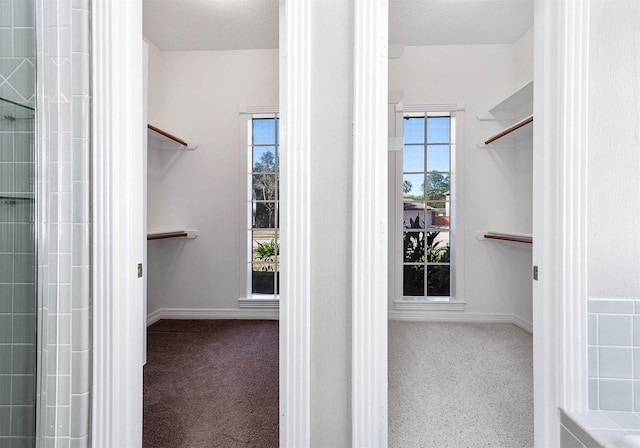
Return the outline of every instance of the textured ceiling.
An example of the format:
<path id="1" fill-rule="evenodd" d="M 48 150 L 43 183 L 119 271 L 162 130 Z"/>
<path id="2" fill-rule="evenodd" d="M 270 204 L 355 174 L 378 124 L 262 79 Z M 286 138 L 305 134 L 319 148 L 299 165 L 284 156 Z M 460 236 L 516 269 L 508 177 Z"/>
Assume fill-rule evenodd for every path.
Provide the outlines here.
<path id="1" fill-rule="evenodd" d="M 162 50 L 221 50 L 278 48 L 278 0 L 144 0 L 144 35 Z M 533 25 L 533 0 L 390 0 L 390 21 L 389 36 L 391 44 L 418 45 L 484 44 L 513 43 Z"/>
<path id="2" fill-rule="evenodd" d="M 389 0 L 389 14 L 390 18 L 389 39 L 391 43 L 409 45 L 493 44 L 506 43 L 513 43 L 533 25 L 533 0 Z"/>
<path id="3" fill-rule="evenodd" d="M 221 50 L 278 48 L 278 0 L 143 0 L 143 27 L 145 36 L 159 48 L 164 51 L 191 50 Z"/>

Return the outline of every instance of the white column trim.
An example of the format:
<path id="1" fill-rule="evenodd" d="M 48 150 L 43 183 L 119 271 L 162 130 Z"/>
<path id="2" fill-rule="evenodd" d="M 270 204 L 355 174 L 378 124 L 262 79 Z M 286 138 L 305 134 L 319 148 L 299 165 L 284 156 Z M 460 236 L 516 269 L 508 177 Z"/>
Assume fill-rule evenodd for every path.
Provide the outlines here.
<path id="1" fill-rule="evenodd" d="M 388 94 L 388 0 L 355 0 L 354 73 L 354 132 L 352 246 L 352 298 L 353 302 L 352 323 L 352 439 L 354 447 L 386 447 L 388 442 L 387 403 L 387 322 L 388 190 L 388 161 L 387 146 L 388 108 L 386 99 Z"/>
<path id="2" fill-rule="evenodd" d="M 310 446 L 310 262 L 310 217 L 311 89 L 311 0 L 280 0 L 280 115 L 281 137 L 281 207 L 282 250 L 280 314 L 280 447 L 303 448 Z"/>
<path id="3" fill-rule="evenodd" d="M 585 410 L 587 406 L 586 317 L 586 252 L 587 98 L 589 2 L 570 0 L 542 0 L 535 2 L 535 51 L 533 215 L 533 264 L 539 266 L 539 281 L 533 283 L 535 447 L 552 447 L 559 446 L 558 406 L 570 412 Z"/>
<path id="4" fill-rule="evenodd" d="M 142 440 L 142 279 L 137 278 L 136 263 L 140 262 L 142 222 L 138 210 L 141 198 L 133 197 L 141 178 L 143 148 L 142 93 L 142 0 L 112 1 L 92 0 L 92 136 L 93 286 L 93 359 L 92 446 L 98 448 L 141 446 Z"/>

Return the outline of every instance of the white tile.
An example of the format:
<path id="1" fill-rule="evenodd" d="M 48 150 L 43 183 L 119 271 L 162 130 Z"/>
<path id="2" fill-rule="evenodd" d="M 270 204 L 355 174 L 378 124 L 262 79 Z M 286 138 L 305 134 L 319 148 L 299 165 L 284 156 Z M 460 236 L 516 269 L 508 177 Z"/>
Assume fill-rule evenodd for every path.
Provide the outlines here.
<path id="1" fill-rule="evenodd" d="M 90 263 L 90 257 L 89 224 L 73 224 L 73 266 L 88 266 Z"/>
<path id="2" fill-rule="evenodd" d="M 82 395 L 72 395 L 72 410 L 70 418 L 72 423 L 71 428 L 71 437 L 83 437 L 89 435 L 89 426 L 88 426 L 90 414 L 89 413 L 89 394 Z"/>
<path id="3" fill-rule="evenodd" d="M 634 389 L 634 409 L 632 409 L 636 412 L 640 412 L 640 381 L 634 381 L 633 387 Z"/>
<path id="4" fill-rule="evenodd" d="M 604 379 L 599 381 L 599 406 L 601 410 L 607 410 L 630 411 L 633 409 L 632 394 L 632 380 L 608 380 Z"/>
<path id="5" fill-rule="evenodd" d="M 13 57 L 31 57 L 35 56 L 35 34 L 33 29 L 22 29 L 18 28 L 13 30 Z"/>
<path id="6" fill-rule="evenodd" d="M 0 0 L 0 27 L 10 27 L 12 24 L 12 0 Z M 4 55 L 8 53 L 2 52 L 0 54 Z"/>
<path id="7" fill-rule="evenodd" d="M 68 192 L 61 192 L 59 195 L 59 222 L 71 223 L 73 215 L 72 214 L 72 194 Z"/>
<path id="8" fill-rule="evenodd" d="M 640 347 L 640 316 L 633 316 L 633 345 L 637 347 Z"/>
<path id="9" fill-rule="evenodd" d="M 632 316 L 610 315 L 600 315 L 598 321 L 599 341 L 599 345 L 616 346 L 631 346 L 632 340 Z"/>
<path id="10" fill-rule="evenodd" d="M 634 301 L 629 299 L 588 299 L 588 313 L 611 314 L 632 314 L 634 307 Z"/>
<path id="11" fill-rule="evenodd" d="M 90 348 L 90 330 L 89 326 L 90 320 L 89 310 L 87 309 L 72 310 L 72 322 L 73 334 L 72 351 L 88 351 Z"/>
<path id="12" fill-rule="evenodd" d="M 58 242 L 58 247 L 57 252 L 62 253 L 71 253 L 73 244 L 73 224 L 69 222 L 62 222 L 58 224 L 58 233 L 57 237 L 59 241 Z"/>
<path id="13" fill-rule="evenodd" d="M 89 138 L 89 128 L 90 106 L 90 102 L 89 98 L 78 96 L 73 96 L 73 138 Z"/>
<path id="14" fill-rule="evenodd" d="M 588 320 L 588 345 L 597 345 L 598 341 L 597 338 L 598 326 L 597 324 L 598 320 L 596 314 L 590 314 L 587 316 Z"/>
<path id="15" fill-rule="evenodd" d="M 73 308 L 80 309 L 89 307 L 89 289 L 90 267 L 88 266 L 79 267 L 75 265 L 72 269 L 73 282 L 72 285 L 72 298 Z"/>
<path id="16" fill-rule="evenodd" d="M 626 430 L 633 430 L 640 431 L 640 418 L 631 412 L 609 411 L 602 411 L 603 414 L 623 429 Z"/>
<path id="17" fill-rule="evenodd" d="M 584 445 L 569 431 L 565 427 L 561 425 L 560 430 L 560 448 L 584 448 Z"/>
<path id="18" fill-rule="evenodd" d="M 73 89 L 72 91 L 73 95 L 79 95 L 86 96 L 90 95 L 90 73 L 89 54 L 74 52 L 72 55 L 72 81 Z"/>
<path id="19" fill-rule="evenodd" d="M 71 283 L 71 271 L 72 265 L 71 258 L 71 254 L 60 254 L 59 263 L 59 283 Z"/>
<path id="20" fill-rule="evenodd" d="M 88 350 L 83 352 L 73 352 L 72 357 L 73 361 L 72 370 L 72 394 L 81 394 L 88 393 L 90 389 L 90 355 Z"/>
<path id="21" fill-rule="evenodd" d="M 13 27 L 35 27 L 35 4 L 34 0 L 13 0 Z"/>
<path id="22" fill-rule="evenodd" d="M 75 181 L 89 181 L 89 152 L 88 141 L 85 139 L 77 138 L 73 140 L 73 156 L 72 179 Z"/>
<path id="23" fill-rule="evenodd" d="M 633 351 L 633 357 L 634 375 L 634 379 L 639 380 L 640 380 L 640 348 L 634 348 Z"/>
<path id="24" fill-rule="evenodd" d="M 640 314 L 640 300 L 635 300 L 635 314 Z"/>
<path id="25" fill-rule="evenodd" d="M 5 55 L 13 55 L 13 33 L 12 29 L 0 29 L 0 54 Z"/>
<path id="26" fill-rule="evenodd" d="M 632 364 L 633 354 L 631 348 L 603 347 L 599 347 L 599 378 L 609 378 L 632 379 Z"/>
<path id="27" fill-rule="evenodd" d="M 90 223 L 89 191 L 89 186 L 87 182 L 73 182 L 73 193 L 74 197 L 72 218 L 74 223 Z"/>
<path id="28" fill-rule="evenodd" d="M 57 437 L 68 437 L 71 432 L 71 419 L 70 421 L 71 410 L 69 406 L 57 406 L 57 417 L 56 421 L 57 429 Z M 60 445 L 56 444 L 56 448 Z"/>
<path id="29" fill-rule="evenodd" d="M 36 260 L 34 254 L 14 254 L 14 281 L 17 283 L 33 283 L 35 279 Z"/>
<path id="30" fill-rule="evenodd" d="M 72 28 L 73 32 L 72 37 L 73 41 L 72 48 L 73 52 L 89 53 L 90 50 L 89 45 L 89 13 L 86 11 L 78 9 L 72 11 Z"/>
<path id="31" fill-rule="evenodd" d="M 33 406 L 14 406 L 12 409 L 11 431 L 13 436 L 28 436 L 32 434 L 35 423 L 35 414 Z"/>
<path id="32" fill-rule="evenodd" d="M 598 377 L 598 347 L 588 347 L 588 374 L 589 378 L 594 378 Z"/>

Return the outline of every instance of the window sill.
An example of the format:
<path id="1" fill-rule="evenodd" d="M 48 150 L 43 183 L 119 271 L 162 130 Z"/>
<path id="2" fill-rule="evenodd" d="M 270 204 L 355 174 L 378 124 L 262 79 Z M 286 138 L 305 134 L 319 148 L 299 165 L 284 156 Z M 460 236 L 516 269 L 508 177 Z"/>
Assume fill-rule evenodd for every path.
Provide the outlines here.
<path id="1" fill-rule="evenodd" d="M 466 307 L 466 302 L 462 301 L 448 300 L 447 301 L 441 300 L 426 299 L 402 298 L 394 300 L 394 309 L 398 311 L 464 311 Z"/>
<path id="2" fill-rule="evenodd" d="M 253 295 L 248 298 L 244 298 L 238 299 L 238 304 L 239 308 L 244 309 L 279 309 L 279 298 L 275 298 L 271 295 Z"/>

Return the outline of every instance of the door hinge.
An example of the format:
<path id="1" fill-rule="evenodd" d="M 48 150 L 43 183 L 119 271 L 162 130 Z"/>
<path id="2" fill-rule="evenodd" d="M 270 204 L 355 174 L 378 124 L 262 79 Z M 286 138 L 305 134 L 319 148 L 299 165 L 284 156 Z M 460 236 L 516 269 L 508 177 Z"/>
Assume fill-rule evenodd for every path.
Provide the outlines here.
<path id="1" fill-rule="evenodd" d="M 141 263 L 140 262 L 137 266 L 137 274 L 138 278 L 142 278 L 143 274 L 143 264 Z"/>
<path id="2" fill-rule="evenodd" d="M 533 266 L 533 279 L 537 281 L 538 279 L 538 266 Z"/>

